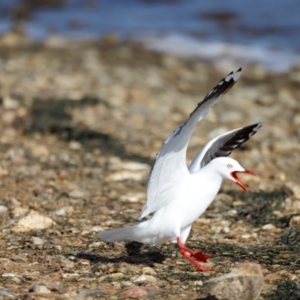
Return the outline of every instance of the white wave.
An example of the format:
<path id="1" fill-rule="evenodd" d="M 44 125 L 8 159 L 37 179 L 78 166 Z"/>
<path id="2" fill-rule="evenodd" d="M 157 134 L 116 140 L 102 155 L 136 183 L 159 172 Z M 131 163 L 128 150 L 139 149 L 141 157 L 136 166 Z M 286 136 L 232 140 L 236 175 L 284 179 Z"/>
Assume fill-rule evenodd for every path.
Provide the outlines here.
<path id="1" fill-rule="evenodd" d="M 142 41 L 148 49 L 177 55 L 183 57 L 199 57 L 220 62 L 224 62 L 225 61 L 235 63 L 239 62 L 248 63 L 253 63 L 258 64 L 271 71 L 278 72 L 285 72 L 292 68 L 296 64 L 300 64 L 300 55 L 296 53 L 283 50 L 275 50 L 255 44 L 256 45 L 242 45 L 220 42 L 207 42 L 187 36 L 175 34 L 156 37 L 139 37 L 138 40 Z"/>

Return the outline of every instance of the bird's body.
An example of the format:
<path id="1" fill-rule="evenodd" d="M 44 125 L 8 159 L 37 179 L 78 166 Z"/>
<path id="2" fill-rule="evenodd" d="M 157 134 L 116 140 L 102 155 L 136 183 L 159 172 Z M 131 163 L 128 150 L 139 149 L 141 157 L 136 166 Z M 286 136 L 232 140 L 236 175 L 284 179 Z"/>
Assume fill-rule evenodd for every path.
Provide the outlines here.
<path id="1" fill-rule="evenodd" d="M 176 243 L 179 236 L 184 243 L 187 240 L 192 224 L 207 208 L 214 199 L 222 183 L 222 178 L 211 175 L 211 177 L 206 177 L 207 173 L 202 169 L 193 174 L 189 174 L 183 178 L 180 187 L 180 193 L 176 194 L 172 202 L 161 208 L 154 213 L 151 219 L 139 223 L 130 227 L 110 230 L 111 231 L 101 232 L 101 238 L 108 241 L 128 241 L 130 240 L 146 244 L 154 244 L 159 245 L 169 241 Z"/>
<path id="2" fill-rule="evenodd" d="M 140 219 L 152 213 L 154 214 L 150 219 L 129 227 L 109 230 L 97 233 L 100 238 L 109 242 L 130 240 L 148 244 L 162 244 L 168 240 L 179 245 L 181 254 L 199 269 L 203 271 L 210 269 L 197 261 L 205 262 L 211 256 L 200 252 L 195 252 L 185 246 L 192 224 L 207 208 L 214 199 L 220 188 L 224 178 L 236 182 L 246 191 L 246 188 L 236 175 L 237 172 L 255 174 L 251 171 L 246 170 L 236 161 L 227 157 L 232 151 L 250 138 L 263 125 L 259 123 L 236 129 L 221 135 L 209 142 L 195 157 L 189 168 L 186 164 L 186 151 L 190 137 L 198 122 L 206 116 L 210 109 L 235 83 L 239 77 L 241 70 L 231 73 L 206 95 L 203 101 L 199 103 L 188 119 L 179 126 L 174 131 L 166 140 L 158 153 L 150 174 L 147 193 L 147 201 L 142 210 Z"/>

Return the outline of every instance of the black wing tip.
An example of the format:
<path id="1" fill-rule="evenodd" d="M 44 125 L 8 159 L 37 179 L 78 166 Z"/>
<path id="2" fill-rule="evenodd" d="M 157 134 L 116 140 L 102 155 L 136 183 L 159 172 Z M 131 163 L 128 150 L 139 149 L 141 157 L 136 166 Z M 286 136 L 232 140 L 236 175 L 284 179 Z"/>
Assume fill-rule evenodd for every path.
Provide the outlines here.
<path id="1" fill-rule="evenodd" d="M 233 71 L 228 74 L 225 78 L 220 81 L 220 84 L 224 82 L 224 81 L 229 82 L 235 82 L 233 83 L 237 82 L 237 81 L 240 77 L 242 72 L 242 68 L 240 67 L 237 71 L 233 72 Z"/>
<path id="2" fill-rule="evenodd" d="M 258 131 L 258 129 L 260 129 L 265 121 L 262 121 L 255 123 L 247 126 L 243 128 L 252 128 L 256 130 L 254 131 Z"/>
<path id="3" fill-rule="evenodd" d="M 239 68 L 237 71 L 233 72 L 234 71 L 231 72 L 225 77 L 221 80 L 220 80 L 218 84 L 207 93 L 203 100 L 199 103 L 195 109 L 190 115 L 191 117 L 200 106 L 209 101 L 211 101 L 220 97 L 228 92 L 238 80 L 241 74 L 242 68 Z M 217 101 L 216 99 L 215 102 Z M 214 104 L 213 102 L 212 105 Z"/>

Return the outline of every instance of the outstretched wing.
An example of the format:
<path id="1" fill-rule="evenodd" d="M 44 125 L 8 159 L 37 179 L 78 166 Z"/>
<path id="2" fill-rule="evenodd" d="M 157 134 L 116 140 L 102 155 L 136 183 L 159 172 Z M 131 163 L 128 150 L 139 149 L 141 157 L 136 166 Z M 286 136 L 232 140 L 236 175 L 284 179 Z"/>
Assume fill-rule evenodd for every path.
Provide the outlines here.
<path id="1" fill-rule="evenodd" d="M 205 97 L 203 101 L 199 103 L 194 111 L 190 115 L 188 119 L 176 128 L 173 132 L 166 140 L 158 153 L 150 174 L 147 193 L 147 202 L 143 208 L 140 219 L 151 213 L 156 211 L 174 199 L 177 192 L 176 187 L 189 173 L 186 163 L 186 152 L 188 143 L 192 133 L 197 123 L 205 117 L 208 113 L 210 108 L 219 101 L 220 97 L 228 91 L 236 82 L 240 76 L 241 72 L 241 68 L 235 72 L 231 72 L 228 76 L 221 80 Z"/>
<path id="2" fill-rule="evenodd" d="M 239 147 L 248 140 L 252 136 L 257 132 L 262 125 L 262 121 L 258 123 L 254 124 L 244 127 L 236 129 L 218 136 L 205 145 L 203 149 L 196 155 L 189 168 L 190 173 L 194 173 L 206 165 L 215 158 L 220 157 L 225 157 L 229 155 L 235 149 Z"/>

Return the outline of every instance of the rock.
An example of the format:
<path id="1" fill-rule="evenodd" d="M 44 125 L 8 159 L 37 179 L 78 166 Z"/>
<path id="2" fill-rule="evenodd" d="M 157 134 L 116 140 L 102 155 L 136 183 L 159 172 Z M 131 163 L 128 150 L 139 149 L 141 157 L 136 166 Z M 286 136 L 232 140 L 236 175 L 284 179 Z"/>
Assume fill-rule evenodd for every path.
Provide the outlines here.
<path id="1" fill-rule="evenodd" d="M 22 281 L 16 274 L 12 273 L 5 273 L 1 275 L 3 276 L 1 277 L 9 279 L 17 284 L 21 284 L 22 282 Z"/>
<path id="2" fill-rule="evenodd" d="M 80 143 L 76 141 L 71 141 L 69 144 L 69 148 L 72 150 L 77 150 L 81 149 L 82 146 L 81 143 Z"/>
<path id="3" fill-rule="evenodd" d="M 132 281 L 136 283 L 149 282 L 156 282 L 157 280 L 154 276 L 142 274 L 143 275 L 138 276 L 134 276 L 132 279 Z"/>
<path id="4" fill-rule="evenodd" d="M 29 212 L 29 209 L 27 208 L 16 206 L 13 210 L 13 214 L 15 218 L 17 218 L 26 214 Z"/>
<path id="5" fill-rule="evenodd" d="M 65 208 L 61 208 L 61 209 L 56 210 L 55 213 L 57 216 L 66 216 L 67 214 Z"/>
<path id="6" fill-rule="evenodd" d="M 137 299 L 146 298 L 148 297 L 148 293 L 146 288 L 144 287 L 135 286 L 135 287 L 130 288 L 125 291 L 121 293 L 121 297 L 127 298 L 133 298 Z"/>
<path id="7" fill-rule="evenodd" d="M 145 171 L 149 170 L 149 166 L 146 164 L 136 162 L 130 161 L 132 162 L 126 162 L 122 164 L 122 169 L 132 171 L 136 171 L 147 170 Z"/>
<path id="8" fill-rule="evenodd" d="M 60 263 L 64 268 L 69 269 L 70 269 L 74 268 L 74 262 L 71 261 L 63 256 L 61 256 L 60 259 Z"/>
<path id="9" fill-rule="evenodd" d="M 79 274 L 77 273 L 65 273 L 61 276 L 63 276 L 63 278 L 69 279 L 73 279 L 79 277 Z"/>
<path id="10" fill-rule="evenodd" d="M 16 233 L 23 232 L 27 232 L 33 230 L 40 230 L 48 228 L 54 225 L 56 223 L 50 218 L 42 215 L 34 211 L 31 211 L 28 215 L 22 218 L 18 221 L 17 225 L 12 228 L 12 231 Z"/>
<path id="11" fill-rule="evenodd" d="M 15 110 L 19 108 L 20 104 L 18 100 L 14 99 L 9 96 L 7 96 L 3 98 L 3 107 L 6 109 L 10 109 Z"/>
<path id="12" fill-rule="evenodd" d="M 16 276 L 12 278 L 11 277 L 11 281 L 12 281 L 17 284 L 22 284 L 22 280 L 18 277 Z"/>
<path id="13" fill-rule="evenodd" d="M 142 267 L 142 272 L 143 274 L 155 276 L 157 274 L 155 270 L 153 268 L 149 267 L 144 267 L 143 269 Z"/>
<path id="14" fill-rule="evenodd" d="M 112 173 L 105 177 L 106 181 L 121 181 L 129 179 L 133 179 L 134 180 L 139 181 L 146 177 L 148 173 L 149 167 L 147 164 L 140 163 L 132 161 L 126 162 L 121 161 L 118 157 L 111 157 L 109 160 L 109 166 L 111 171 L 113 171 Z"/>
<path id="15" fill-rule="evenodd" d="M 109 175 L 105 178 L 107 182 L 108 181 L 121 181 L 129 179 L 133 179 L 134 180 L 139 181 L 143 179 L 145 175 L 144 172 L 129 171 L 123 170 L 125 171 L 116 172 Z"/>
<path id="16" fill-rule="evenodd" d="M 148 298 L 152 296 L 159 294 L 163 292 L 157 287 L 155 286 L 147 287 L 139 286 L 136 286 L 129 288 L 124 291 L 120 293 L 120 296 L 126 298 L 133 298 L 137 299 Z"/>
<path id="17" fill-rule="evenodd" d="M 15 274 L 13 273 L 3 273 L 1 276 L 4 278 L 12 278 L 18 275 Z"/>
<path id="18" fill-rule="evenodd" d="M 121 201 L 136 202 L 138 202 L 145 199 L 146 197 L 145 193 L 134 193 L 136 194 L 131 193 L 129 194 L 121 195 L 120 198 Z"/>
<path id="19" fill-rule="evenodd" d="M 212 299 L 221 300 L 241 300 L 239 299 L 248 300 L 252 300 L 257 299 L 261 291 L 264 281 L 264 280 L 260 264 L 250 263 L 240 263 L 237 268 L 233 269 L 231 273 L 224 275 L 219 277 L 213 278 L 205 282 L 203 287 L 204 293 L 200 299 L 204 299 L 206 297 L 215 297 Z"/>
<path id="20" fill-rule="evenodd" d="M 44 244 L 44 240 L 38 237 L 32 236 L 30 240 L 33 245 L 38 246 L 42 246 Z"/>
<path id="21" fill-rule="evenodd" d="M 114 279 L 120 279 L 124 277 L 124 274 L 120 272 L 116 272 L 118 273 L 114 273 L 107 275 L 107 278 Z"/>
<path id="22" fill-rule="evenodd" d="M 263 226 L 262 225 L 262 230 L 267 231 L 274 231 L 275 228 L 276 230 L 276 227 L 272 224 L 267 224 Z"/>
<path id="23" fill-rule="evenodd" d="M 7 213 L 8 209 L 6 206 L 2 205 L 0 205 L 0 214 L 2 214 Z"/>
<path id="24" fill-rule="evenodd" d="M 85 193 L 79 190 L 74 190 L 70 192 L 69 193 L 69 197 L 75 199 L 86 199 L 87 197 Z"/>
<path id="25" fill-rule="evenodd" d="M 0 296 L 3 296 L 5 300 L 6 298 L 9 299 L 16 299 L 16 297 L 8 290 L 10 289 L 4 289 L 6 288 L 2 289 L 1 287 L 0 292 Z"/>
<path id="26" fill-rule="evenodd" d="M 36 145 L 32 145 L 31 150 L 31 155 L 34 157 L 48 157 L 50 153 L 48 148 L 47 147 L 43 145 L 39 145 L 35 144 Z"/>
<path id="27" fill-rule="evenodd" d="M 48 294 L 52 292 L 45 286 L 43 285 L 37 285 L 33 286 L 30 290 L 32 292 L 39 294 Z"/>
<path id="28" fill-rule="evenodd" d="M 58 216 L 67 216 L 67 215 L 72 213 L 74 210 L 75 209 L 71 206 L 66 206 L 68 207 L 63 207 L 55 211 L 55 214 Z"/>
<path id="29" fill-rule="evenodd" d="M 11 260 L 14 262 L 23 263 L 27 263 L 28 261 L 27 257 L 24 255 L 20 254 L 20 255 L 15 254 L 11 256 Z"/>
<path id="30" fill-rule="evenodd" d="M 5 169 L 0 166 L 0 177 L 4 177 L 8 175 L 9 174 L 8 170 Z"/>

